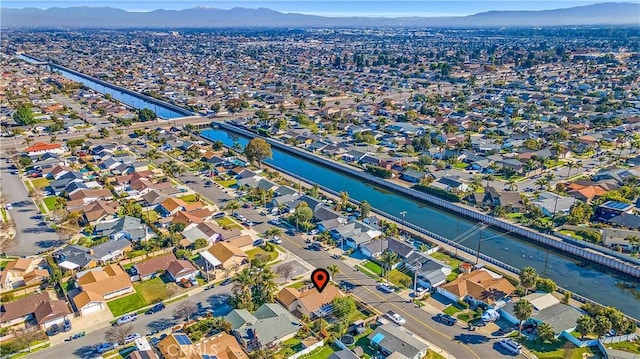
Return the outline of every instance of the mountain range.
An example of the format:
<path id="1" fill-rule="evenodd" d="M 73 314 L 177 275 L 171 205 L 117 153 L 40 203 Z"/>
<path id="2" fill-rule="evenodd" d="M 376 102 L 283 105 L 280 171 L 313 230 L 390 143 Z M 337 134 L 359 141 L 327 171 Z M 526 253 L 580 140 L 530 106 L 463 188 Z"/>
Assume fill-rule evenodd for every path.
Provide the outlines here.
<path id="1" fill-rule="evenodd" d="M 294 27 L 458 27 L 464 28 L 483 27 L 524 27 L 602 25 L 640 25 L 640 3 L 601 3 L 590 5 L 560 9 L 536 11 L 490 11 L 467 16 L 449 17 L 329 17 L 291 13 L 284 13 L 265 8 L 250 9 L 246 8 L 235 8 L 227 10 L 201 7 L 182 10 L 156 10 L 148 12 L 130 12 L 120 9 L 108 7 L 78 7 L 41 9 L 35 8 L 2 8 L 0 16 L 1 28 L 172 28 L 271 27 L 289 28 Z"/>

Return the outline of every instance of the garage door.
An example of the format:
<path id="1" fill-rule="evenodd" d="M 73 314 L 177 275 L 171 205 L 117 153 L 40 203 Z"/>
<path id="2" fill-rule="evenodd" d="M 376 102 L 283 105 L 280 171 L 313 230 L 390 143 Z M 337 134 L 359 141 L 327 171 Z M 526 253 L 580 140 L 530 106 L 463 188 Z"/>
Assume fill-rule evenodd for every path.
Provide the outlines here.
<path id="1" fill-rule="evenodd" d="M 102 310 L 102 306 L 101 303 L 92 303 L 90 304 L 89 304 L 82 309 L 82 315 L 86 315 L 92 313 Z"/>

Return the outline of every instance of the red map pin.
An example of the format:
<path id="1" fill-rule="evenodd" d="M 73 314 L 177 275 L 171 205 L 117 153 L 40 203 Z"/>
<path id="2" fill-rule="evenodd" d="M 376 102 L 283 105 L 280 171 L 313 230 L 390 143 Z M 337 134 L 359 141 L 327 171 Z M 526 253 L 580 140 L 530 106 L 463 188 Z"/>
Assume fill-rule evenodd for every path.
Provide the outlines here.
<path id="1" fill-rule="evenodd" d="M 321 293 L 325 288 L 327 285 L 329 281 L 330 276 L 327 270 L 323 268 L 318 268 L 313 271 L 311 276 L 311 280 L 316 289 Z"/>

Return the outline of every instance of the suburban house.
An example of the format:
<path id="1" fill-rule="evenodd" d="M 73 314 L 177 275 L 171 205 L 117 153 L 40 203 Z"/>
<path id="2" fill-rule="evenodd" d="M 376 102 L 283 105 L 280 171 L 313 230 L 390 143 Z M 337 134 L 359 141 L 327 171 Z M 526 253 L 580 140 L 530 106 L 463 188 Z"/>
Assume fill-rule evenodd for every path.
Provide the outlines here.
<path id="1" fill-rule="evenodd" d="M 119 264 L 112 264 L 107 266 L 91 269 L 77 274 L 77 278 L 76 285 L 84 292 L 91 292 L 100 295 L 105 301 L 116 297 L 130 293 L 134 291 L 129 275 L 125 272 Z"/>
<path id="2" fill-rule="evenodd" d="M 26 148 L 24 151 L 29 157 L 34 156 L 38 156 L 47 153 L 62 155 L 66 150 L 61 144 L 38 142 Z"/>
<path id="3" fill-rule="evenodd" d="M 103 296 L 99 294 L 94 292 L 90 292 L 82 291 L 73 297 L 71 300 L 76 312 L 80 313 L 80 315 L 87 315 L 96 312 L 101 311 L 106 307 L 106 303 Z"/>
<path id="4" fill-rule="evenodd" d="M 138 241 L 145 240 L 147 235 L 147 226 L 141 222 L 139 218 L 129 216 L 125 216 L 117 219 L 96 224 L 94 228 L 94 235 L 100 237 L 108 237 L 113 240 L 123 238 L 133 241 Z"/>
<path id="5" fill-rule="evenodd" d="M 69 245 L 53 253 L 53 257 L 58 265 L 62 268 L 68 270 L 75 270 L 95 267 L 97 265 L 97 261 L 90 254 L 90 249 L 79 245 Z"/>
<path id="6" fill-rule="evenodd" d="M 121 238 L 114 240 L 109 240 L 105 242 L 95 246 L 89 249 L 89 253 L 92 258 L 97 261 L 101 264 L 105 264 L 109 261 L 115 260 L 121 257 L 126 253 L 132 251 L 132 243 L 126 239 L 121 237 Z"/>
<path id="7" fill-rule="evenodd" d="M 437 292 L 454 301 L 462 300 L 473 303 L 478 304 L 482 303 L 490 305 L 515 291 L 515 287 L 505 278 L 495 273 L 489 271 L 483 268 L 470 272 L 464 273 L 455 280 L 437 288 Z"/>
<path id="8" fill-rule="evenodd" d="M 297 312 L 305 315 L 309 318 L 315 318 L 322 317 L 331 312 L 330 303 L 334 299 L 343 295 L 334 285 L 328 285 L 321 294 L 316 288 L 301 290 L 289 287 L 283 288 L 276 296 L 277 301 L 291 312 Z"/>
<path id="9" fill-rule="evenodd" d="M 196 269 L 190 262 L 186 260 L 182 260 L 178 259 L 170 262 L 166 270 L 166 272 L 172 280 L 176 282 L 180 282 L 184 279 L 195 278 L 199 274 L 199 270 Z"/>
<path id="10" fill-rule="evenodd" d="M 637 247 L 640 246 L 640 243 L 634 242 L 629 240 L 639 236 L 638 230 L 630 230 L 618 228 L 605 228 L 601 230 L 602 236 L 602 244 L 610 248 L 617 249 L 619 248 L 623 251 L 628 252 Z"/>
<path id="11" fill-rule="evenodd" d="M 167 336 L 158 343 L 157 347 L 164 359 L 248 359 L 249 357 L 239 344 L 235 336 L 222 332 L 206 338 L 201 342 L 194 344 L 185 333 L 172 333 Z"/>
<path id="12" fill-rule="evenodd" d="M 193 244 L 197 239 L 205 239 L 209 243 L 214 243 L 218 241 L 222 240 L 222 235 L 219 233 L 223 230 L 216 224 L 208 222 L 203 222 L 199 223 L 192 223 L 186 226 L 182 233 L 184 244 L 189 245 Z M 180 244 L 183 244 L 182 240 Z"/>
<path id="13" fill-rule="evenodd" d="M 140 276 L 140 280 L 142 281 L 154 278 L 160 273 L 168 269 L 170 263 L 177 260 L 177 259 L 173 253 L 168 254 L 154 257 L 138 263 L 134 264 L 132 268 L 133 272 Z"/>
<path id="14" fill-rule="evenodd" d="M 402 327 L 389 323 L 377 327 L 368 337 L 371 346 L 381 351 L 384 355 L 388 357 L 394 354 L 399 358 L 418 359 L 425 357 L 429 348 L 429 345 L 413 333 Z M 399 354 L 403 356 L 397 356 Z"/>
<path id="15" fill-rule="evenodd" d="M 451 176 L 446 176 L 438 179 L 429 186 L 449 192 L 455 191 L 459 192 L 463 192 L 465 191 L 470 187 L 465 183 L 459 178 Z"/>
<path id="16" fill-rule="evenodd" d="M 3 303 L 0 309 L 0 326 L 5 327 L 24 323 L 29 321 L 45 329 L 55 324 L 61 324 L 71 313 L 66 302 L 62 300 L 52 300 L 47 292 L 42 293 L 33 294 L 11 302 Z"/>
<path id="17" fill-rule="evenodd" d="M 445 283 L 447 278 L 452 272 L 452 268 L 448 265 L 432 258 L 425 254 L 420 252 L 414 251 L 404 260 L 404 266 L 413 272 L 417 271 L 417 281 L 418 285 L 426 289 L 433 288 Z"/>
<path id="18" fill-rule="evenodd" d="M 620 202 L 612 201 L 607 201 L 601 205 L 596 208 L 595 212 L 595 216 L 603 220 L 607 220 L 618 216 L 624 214 L 633 214 L 634 207 L 633 204 L 629 204 Z"/>
<path id="19" fill-rule="evenodd" d="M 533 293 L 523 297 L 519 300 L 526 300 L 530 302 L 533 308 L 533 312 L 527 322 L 546 323 L 552 327 L 556 336 L 560 335 L 564 331 L 570 332 L 575 328 L 577 319 L 584 315 L 582 311 L 572 306 L 564 304 L 551 293 L 539 292 L 541 293 Z M 503 318 L 514 324 L 520 324 L 514 313 L 515 302 L 511 301 L 498 310 L 502 318 Z"/>
<path id="20" fill-rule="evenodd" d="M 158 341 L 157 347 L 164 359 L 198 359 L 202 358 L 198 354 L 196 349 L 192 342 L 186 334 L 182 333 L 171 333 L 159 342 Z"/>
<path id="21" fill-rule="evenodd" d="M 410 244 L 404 241 L 394 238 L 387 238 L 389 239 L 384 239 L 372 241 L 366 244 L 360 246 L 360 249 L 363 254 L 369 258 L 376 258 L 380 256 L 384 250 L 388 250 L 393 252 L 398 255 L 399 259 L 403 260 L 410 256 L 410 254 L 414 252 L 415 248 Z M 403 262 L 399 262 L 397 266 Z"/>
<path id="22" fill-rule="evenodd" d="M 189 211 L 198 209 L 204 206 L 200 203 L 188 203 L 181 199 L 177 198 L 169 197 L 164 200 L 155 210 L 163 216 L 169 216 L 174 215 L 180 211 Z"/>
<path id="23" fill-rule="evenodd" d="M 343 243 L 346 248 L 356 248 L 363 244 L 367 243 L 373 239 L 382 235 L 382 232 L 358 221 L 352 221 L 333 229 L 328 233 L 336 240 Z"/>
<path id="24" fill-rule="evenodd" d="M 422 171 L 418 171 L 410 168 L 404 171 L 400 176 L 401 179 L 412 183 L 420 183 L 421 180 L 427 176 L 428 175 L 424 172 Z"/>
<path id="25" fill-rule="evenodd" d="M 88 225 L 94 225 L 98 222 L 116 218 L 117 214 L 118 203 L 115 201 L 110 201 L 96 200 L 80 207 L 77 207 L 69 212 L 80 213 L 82 214 L 81 224 Z"/>
<path id="26" fill-rule="evenodd" d="M 0 289 L 14 289 L 22 286 L 26 286 L 40 283 L 49 278 L 49 273 L 47 263 L 44 258 L 19 258 L 8 262 L 7 261 L 5 268 L 0 273 Z"/>
<path id="27" fill-rule="evenodd" d="M 468 198 L 478 206 L 485 207 L 494 208 L 498 206 L 504 208 L 507 212 L 514 213 L 519 213 L 524 209 L 524 205 L 522 204 L 521 197 L 519 192 L 505 191 L 497 191 L 494 187 L 486 186 L 483 193 L 474 192 Z"/>
<path id="28" fill-rule="evenodd" d="M 250 352 L 263 345 L 267 345 L 273 342 L 282 342 L 293 337 L 302 326 L 300 323 L 292 314 L 279 304 L 271 304 L 267 303 L 258 308 L 253 314 L 245 309 L 236 309 L 230 312 L 225 318 L 231 325 L 233 333 L 240 344 Z"/>
<path id="29" fill-rule="evenodd" d="M 541 209 L 544 215 L 550 217 L 558 213 L 564 214 L 568 214 L 572 206 L 576 203 L 577 199 L 570 197 L 561 196 L 557 194 L 550 192 L 543 192 L 538 195 L 538 199 L 532 200 L 531 203 Z"/>
<path id="30" fill-rule="evenodd" d="M 201 256 L 209 263 L 211 269 L 236 270 L 240 268 L 245 264 L 249 263 L 249 258 L 247 254 L 234 245 L 226 242 L 217 242 L 206 251 L 201 252 Z"/>

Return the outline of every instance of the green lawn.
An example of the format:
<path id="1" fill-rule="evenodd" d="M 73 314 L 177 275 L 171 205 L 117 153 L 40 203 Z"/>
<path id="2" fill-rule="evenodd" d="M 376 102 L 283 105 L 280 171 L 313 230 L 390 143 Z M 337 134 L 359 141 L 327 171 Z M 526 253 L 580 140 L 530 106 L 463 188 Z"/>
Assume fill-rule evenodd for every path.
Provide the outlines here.
<path id="1" fill-rule="evenodd" d="M 428 350 L 427 354 L 425 357 L 425 359 L 445 359 L 445 357 L 439 354 L 432 350 Z"/>
<path id="2" fill-rule="evenodd" d="M 303 281 L 299 281 L 297 282 L 287 286 L 292 288 L 299 289 L 309 284 L 311 282 Z"/>
<path id="3" fill-rule="evenodd" d="M 222 218 L 218 218 L 214 220 L 218 223 L 218 225 L 224 228 L 231 229 L 235 228 L 242 229 L 242 227 L 232 220 L 232 219 L 228 217 L 224 217 Z"/>
<path id="4" fill-rule="evenodd" d="M 168 298 L 167 287 L 166 285 L 160 277 L 157 277 L 150 280 L 139 282 L 134 284 L 134 288 L 138 294 L 139 294 L 143 297 L 146 304 L 150 304 L 164 300 Z"/>
<path id="5" fill-rule="evenodd" d="M 32 184 L 36 189 L 40 189 L 45 188 L 49 186 L 49 181 L 45 178 L 39 178 L 31 180 Z"/>
<path id="6" fill-rule="evenodd" d="M 276 251 L 272 252 L 268 252 L 261 248 L 255 248 L 246 252 L 249 258 L 249 260 L 254 260 L 256 256 L 260 254 L 267 255 L 270 257 L 269 261 L 273 261 L 277 258 L 278 254 Z"/>
<path id="7" fill-rule="evenodd" d="M 184 201 L 188 203 L 192 203 L 197 202 L 197 199 L 195 194 L 189 194 L 187 195 L 186 195 L 178 197 L 178 198 L 183 200 Z"/>
<path id="8" fill-rule="evenodd" d="M 382 269 L 377 263 L 369 261 L 368 261 L 364 263 L 363 266 L 372 272 L 380 276 L 382 275 Z"/>
<path id="9" fill-rule="evenodd" d="M 107 303 L 114 317 L 120 316 L 126 313 L 134 311 L 147 305 L 145 301 L 143 296 L 139 293 L 134 293 L 124 297 L 110 301 Z"/>
<path id="10" fill-rule="evenodd" d="M 472 311 L 468 311 L 468 312 L 461 313 L 457 315 L 457 318 L 465 322 L 469 322 L 471 320 L 475 319 L 476 315 L 476 313 Z"/>
<path id="11" fill-rule="evenodd" d="M 235 179 L 232 179 L 228 180 L 217 180 L 215 181 L 224 187 L 228 187 L 227 188 L 237 185 L 237 180 Z"/>
<path id="12" fill-rule="evenodd" d="M 607 347 L 613 349 L 621 350 L 627 352 L 633 353 L 640 354 L 640 341 L 625 341 L 627 342 L 609 343 L 604 345 Z"/>
<path id="13" fill-rule="evenodd" d="M 452 267 L 453 270 L 457 269 L 460 265 L 463 262 L 449 255 L 442 252 L 435 252 L 430 255 L 430 256 L 437 260 L 439 260 L 447 264 Z"/>
<path id="14" fill-rule="evenodd" d="M 452 316 L 456 313 L 461 312 L 462 310 L 453 305 L 448 305 L 443 311 L 444 313 Z"/>
<path id="15" fill-rule="evenodd" d="M 406 285 L 402 284 L 402 283 L 406 281 L 407 283 L 411 282 L 412 284 L 412 277 L 402 272 L 397 269 L 394 269 L 389 272 L 389 276 L 388 277 L 390 282 L 400 287 L 404 287 Z"/>
<path id="16" fill-rule="evenodd" d="M 158 213 L 154 210 L 151 210 L 147 211 L 143 211 L 142 215 L 143 217 L 143 219 L 145 219 L 149 222 L 153 223 L 157 221 L 160 217 Z"/>
<path id="17" fill-rule="evenodd" d="M 539 359 L 582 359 L 582 353 L 592 353 L 591 349 L 587 347 L 582 348 L 578 348 L 571 343 L 563 339 L 557 341 L 552 343 L 542 343 L 536 340 L 531 341 L 523 339 L 518 339 L 521 343 L 536 355 Z"/>
<path id="18" fill-rule="evenodd" d="M 55 196 L 51 196 L 43 199 L 43 201 L 45 204 L 48 210 L 51 211 L 55 210 L 55 202 L 57 197 Z"/>
<path id="19" fill-rule="evenodd" d="M 312 352 L 312 354 L 308 356 L 305 356 L 305 358 L 310 359 L 325 359 L 332 355 L 335 352 L 332 348 L 328 346 L 324 346 L 316 351 Z"/>
<path id="20" fill-rule="evenodd" d="M 461 162 L 459 163 L 455 163 L 453 166 L 454 168 L 464 170 L 468 165 L 465 163 Z"/>

